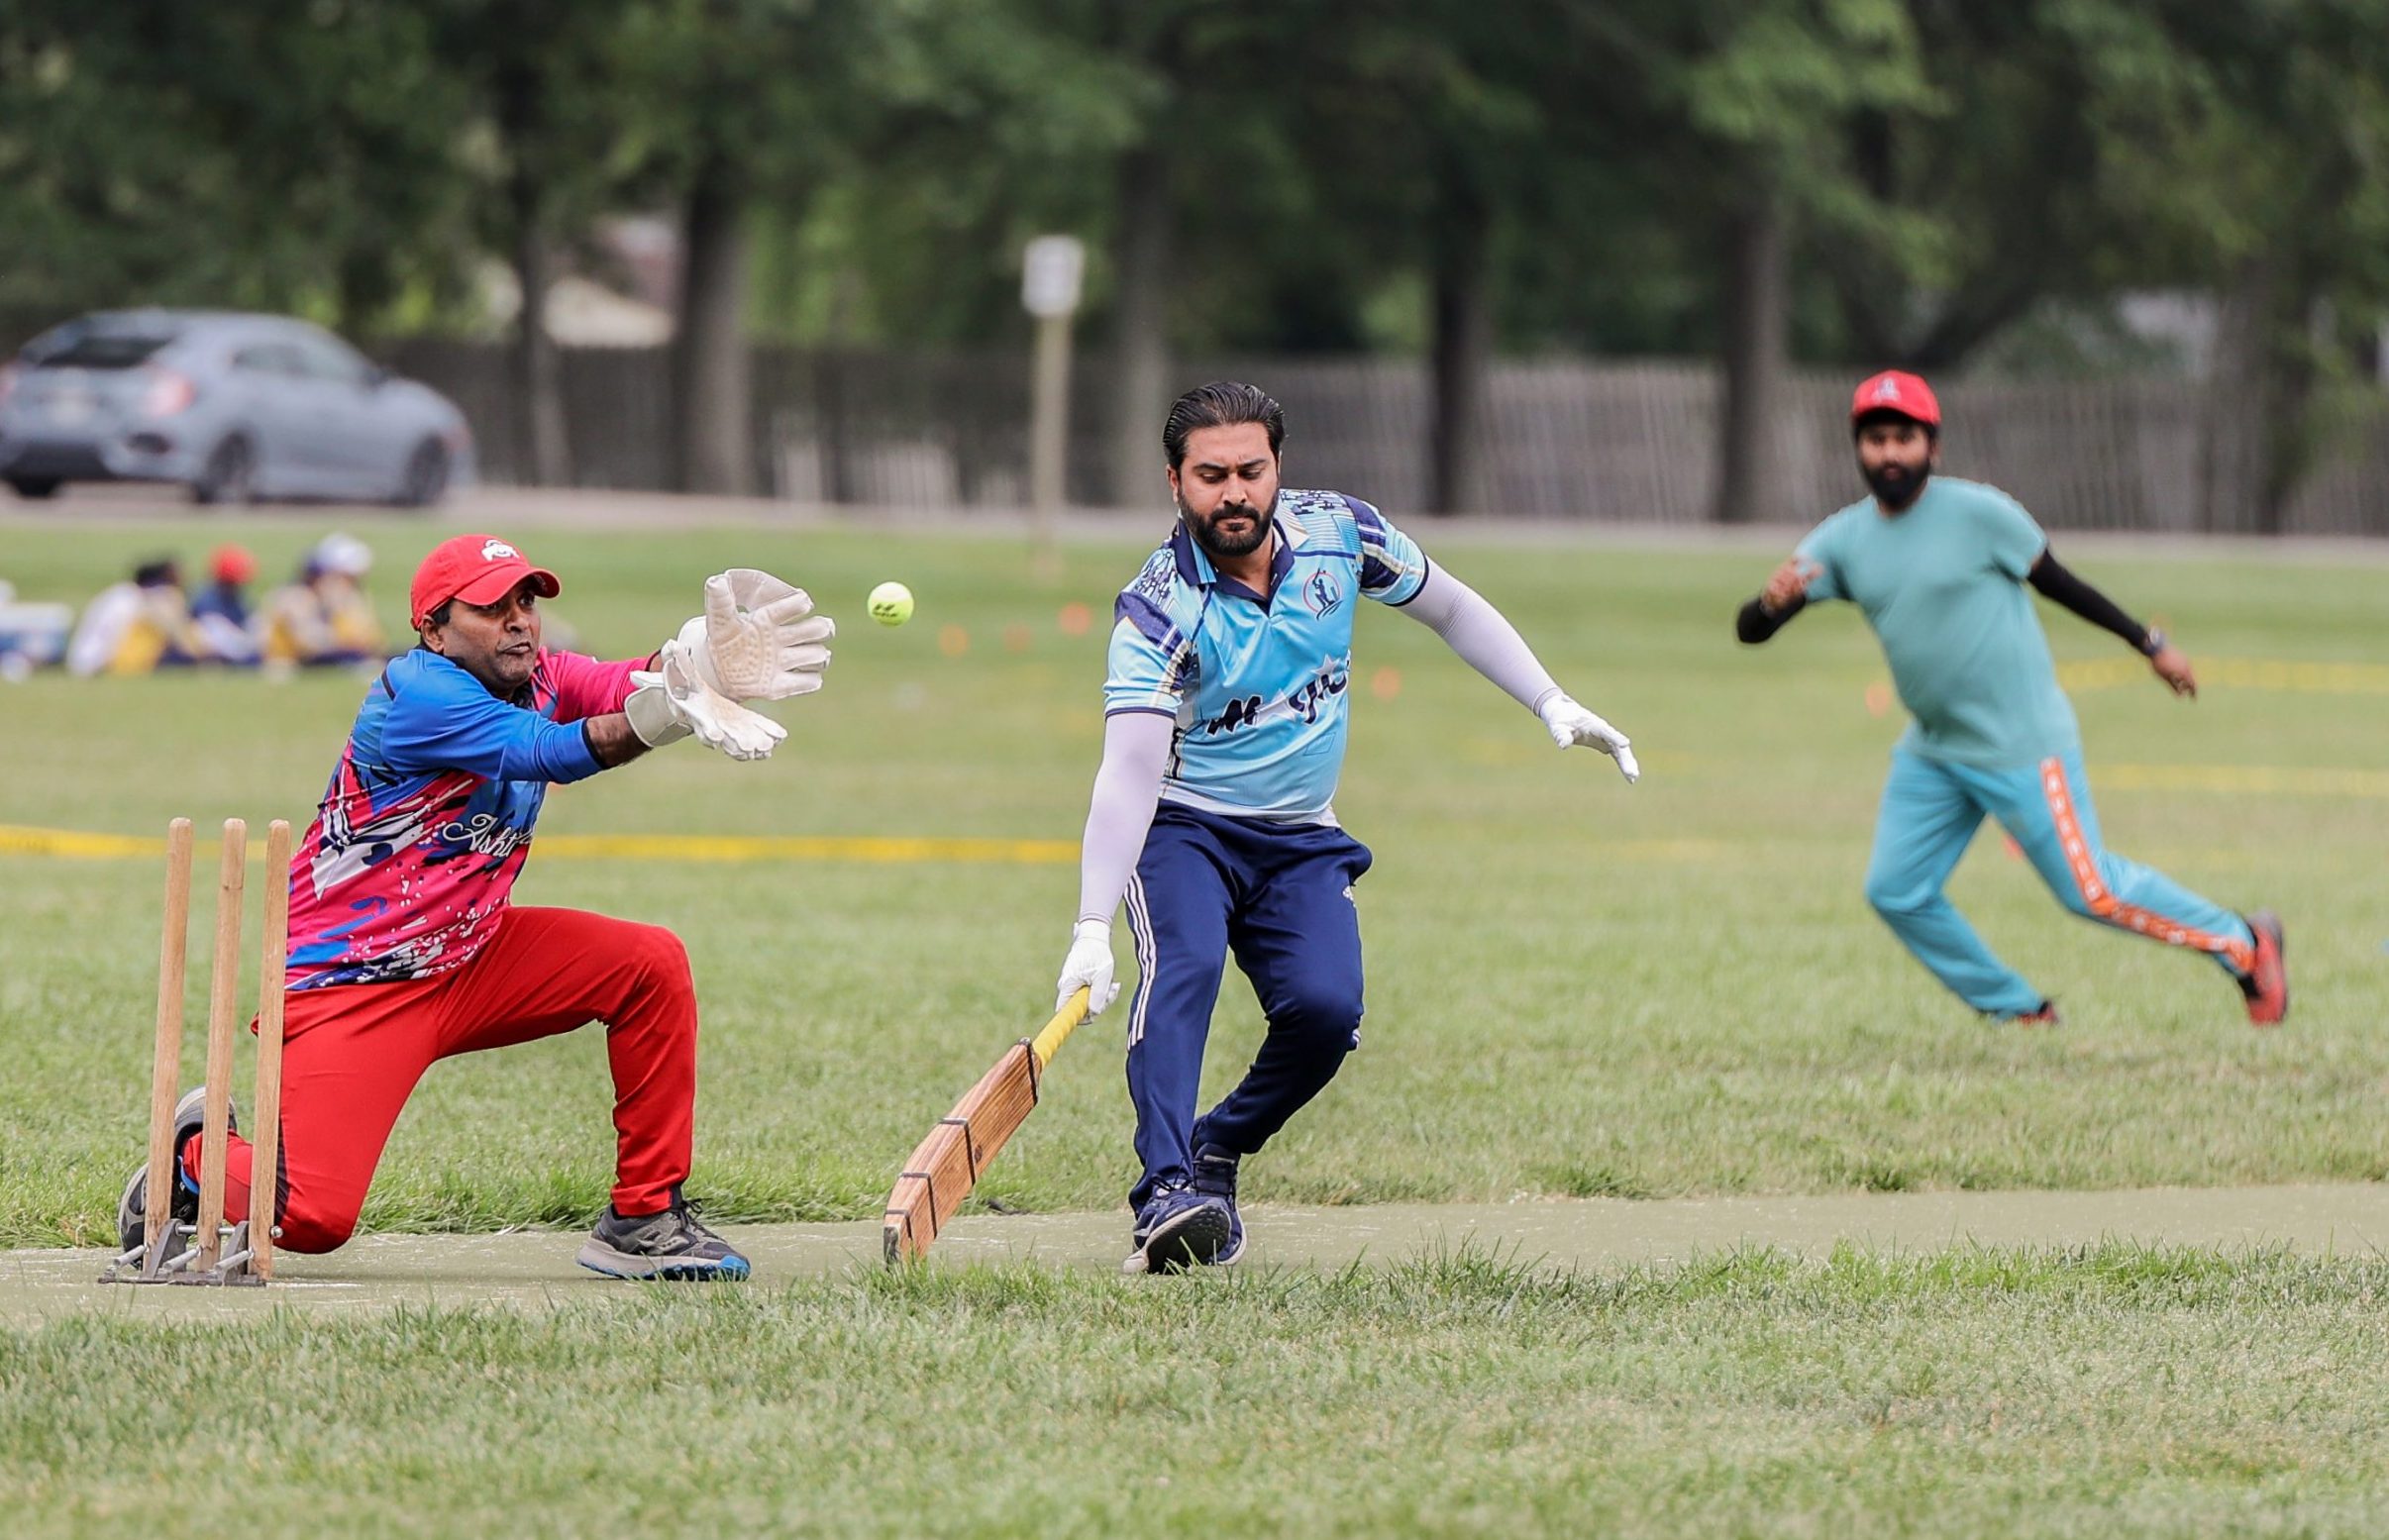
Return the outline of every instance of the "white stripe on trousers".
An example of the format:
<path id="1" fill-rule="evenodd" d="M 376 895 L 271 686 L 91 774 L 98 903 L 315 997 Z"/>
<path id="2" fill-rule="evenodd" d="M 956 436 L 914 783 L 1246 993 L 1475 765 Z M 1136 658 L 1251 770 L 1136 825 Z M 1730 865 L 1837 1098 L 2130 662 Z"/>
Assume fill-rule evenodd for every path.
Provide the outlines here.
<path id="1" fill-rule="evenodd" d="M 1132 873 L 1125 896 L 1126 912 L 1132 935 L 1132 946 L 1140 976 L 1129 1019 L 1128 1047 L 1133 1048 L 1144 1036 L 1147 1007 L 1156 970 L 1156 950 L 1141 875 Z"/>

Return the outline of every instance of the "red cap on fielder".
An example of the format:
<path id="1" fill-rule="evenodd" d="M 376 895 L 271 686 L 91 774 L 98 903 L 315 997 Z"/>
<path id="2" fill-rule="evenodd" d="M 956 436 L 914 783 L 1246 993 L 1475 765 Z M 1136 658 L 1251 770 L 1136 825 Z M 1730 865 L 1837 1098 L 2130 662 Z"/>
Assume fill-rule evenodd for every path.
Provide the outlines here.
<path id="1" fill-rule="evenodd" d="M 532 565 L 511 543 L 486 534 L 466 534 L 444 541 L 427 555 L 414 575 L 410 591 L 410 622 L 419 629 L 431 611 L 455 597 L 479 606 L 496 602 L 526 578 L 534 579 L 534 591 L 543 597 L 556 597 L 561 591 L 561 582 L 552 571 Z"/>
<path id="2" fill-rule="evenodd" d="M 1917 374 L 1896 370 L 1887 370 L 1873 375 L 1858 386 L 1852 399 L 1851 420 L 1855 422 L 1871 412 L 1882 411 L 1894 412 L 1930 427 L 1938 428 L 1942 421 L 1937 399 L 1928 384 Z"/>

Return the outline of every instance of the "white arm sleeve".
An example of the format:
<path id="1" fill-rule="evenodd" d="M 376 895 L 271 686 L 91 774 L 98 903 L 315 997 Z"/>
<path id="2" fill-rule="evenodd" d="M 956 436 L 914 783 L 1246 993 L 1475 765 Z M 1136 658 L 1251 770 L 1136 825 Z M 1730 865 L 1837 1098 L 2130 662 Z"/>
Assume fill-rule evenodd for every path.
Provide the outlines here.
<path id="1" fill-rule="evenodd" d="M 1433 566 L 1413 599 L 1399 610 L 1440 635 L 1456 655 L 1531 711 L 1538 712 L 1549 699 L 1563 692 L 1516 630 L 1492 604 L 1440 565 Z"/>
<path id="2" fill-rule="evenodd" d="M 1120 902 L 1152 822 L 1176 728 L 1174 719 L 1149 711 L 1123 711 L 1106 717 L 1103 758 L 1094 781 L 1082 849 L 1082 885 L 1078 919 L 1096 919 L 1108 924 Z"/>

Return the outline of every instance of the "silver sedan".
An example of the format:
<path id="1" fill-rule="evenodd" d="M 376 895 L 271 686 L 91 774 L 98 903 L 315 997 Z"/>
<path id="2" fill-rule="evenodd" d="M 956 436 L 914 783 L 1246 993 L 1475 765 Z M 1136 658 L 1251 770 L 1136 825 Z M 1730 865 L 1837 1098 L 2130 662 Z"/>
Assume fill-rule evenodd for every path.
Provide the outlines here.
<path id="1" fill-rule="evenodd" d="M 394 376 L 317 326 L 285 317 L 198 311 L 139 310 L 94 313 L 56 327 L 30 342 L 0 373 L 0 475 L 21 497 L 48 498 L 65 482 L 119 480 L 181 483 L 201 503 L 232 503 L 270 498 L 364 500 L 428 507 L 472 472 L 472 437 L 458 407 L 428 386 Z"/>

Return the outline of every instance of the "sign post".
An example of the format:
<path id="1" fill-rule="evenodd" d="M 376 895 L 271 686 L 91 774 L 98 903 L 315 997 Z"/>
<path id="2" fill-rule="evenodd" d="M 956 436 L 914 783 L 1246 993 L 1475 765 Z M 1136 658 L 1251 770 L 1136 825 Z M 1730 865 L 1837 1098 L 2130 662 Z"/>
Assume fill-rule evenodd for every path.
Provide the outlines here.
<path id="1" fill-rule="evenodd" d="M 1085 260 L 1084 244 L 1070 236 L 1053 235 L 1033 239 L 1024 251 L 1023 304 L 1037 324 L 1033 366 L 1030 484 L 1034 537 L 1040 566 L 1050 573 L 1058 565 L 1056 524 L 1065 501 L 1072 320 L 1080 300 Z"/>

